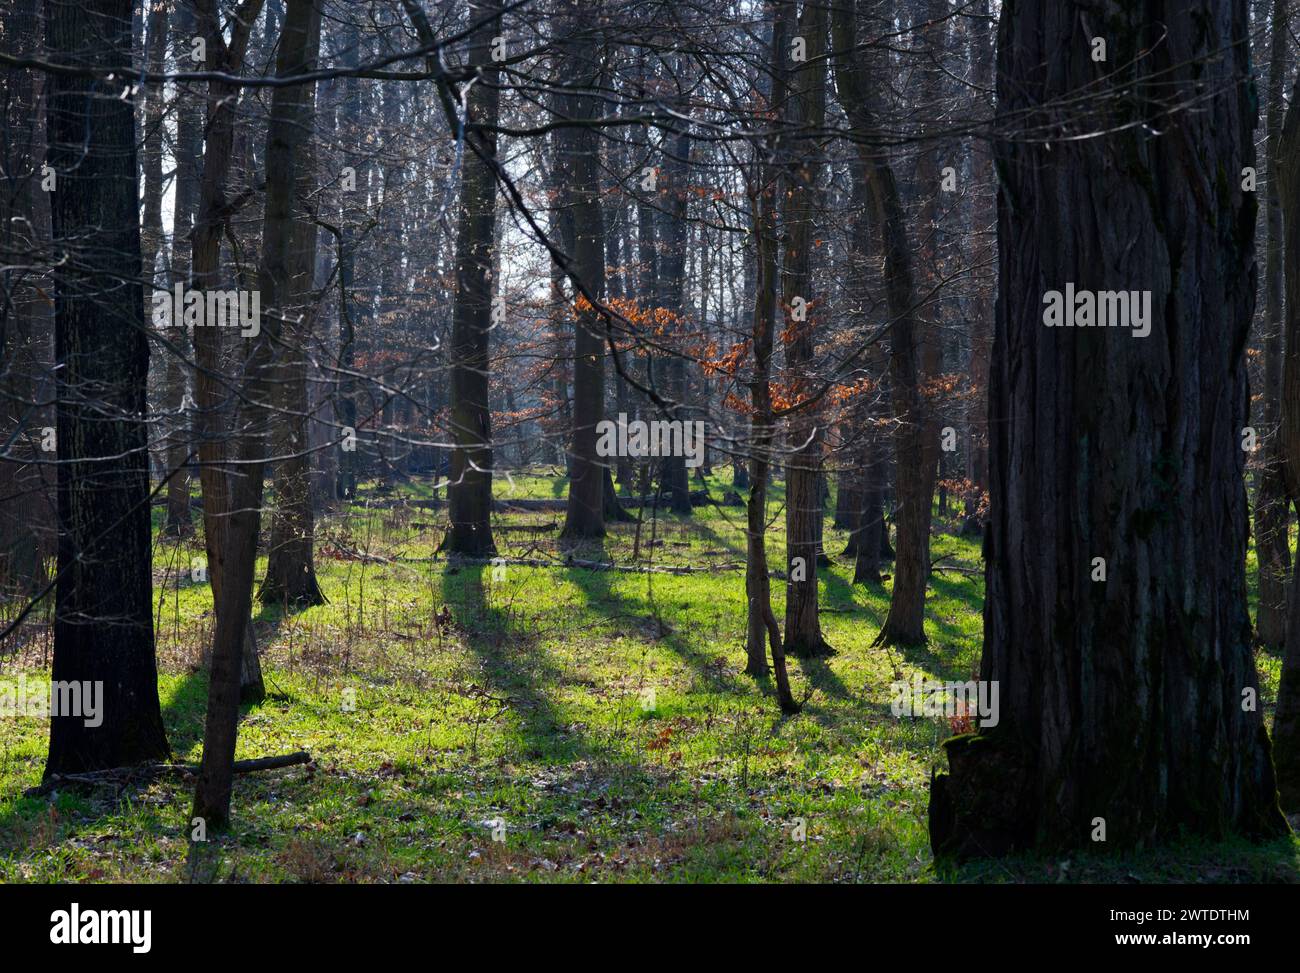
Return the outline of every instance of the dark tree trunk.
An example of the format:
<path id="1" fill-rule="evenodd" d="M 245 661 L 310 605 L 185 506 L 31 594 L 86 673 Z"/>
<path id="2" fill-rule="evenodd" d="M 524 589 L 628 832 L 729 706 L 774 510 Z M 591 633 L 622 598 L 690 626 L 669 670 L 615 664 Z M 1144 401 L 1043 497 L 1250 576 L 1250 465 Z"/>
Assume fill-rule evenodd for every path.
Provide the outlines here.
<path id="1" fill-rule="evenodd" d="M 981 505 L 988 486 L 987 392 L 994 308 L 990 270 L 980 270 L 970 333 L 971 348 L 967 375 L 973 394 L 966 415 L 968 434 L 966 441 L 967 475 L 971 485 L 964 502 L 962 533 L 983 533 Z M 996 220 L 995 181 L 991 153 L 987 140 L 976 139 L 972 148 L 972 175 L 977 195 L 971 206 L 975 244 L 976 265 L 984 269 L 991 263 Z M 979 0 L 971 26 L 971 59 L 976 85 L 983 90 L 990 87 L 995 49 L 989 24 L 989 0 Z"/>
<path id="2" fill-rule="evenodd" d="M 887 367 L 882 350 L 874 344 L 867 354 L 866 376 L 872 384 L 855 399 L 851 412 L 853 433 L 861 440 L 849 455 L 858 458 L 854 472 L 854 500 L 857 509 L 851 509 L 851 533 L 845 554 L 855 557 L 853 584 L 883 584 L 880 568 L 883 544 L 887 542 L 883 513 L 882 486 L 885 474 L 885 444 L 879 430 L 886 425 L 887 402 L 882 390 Z M 853 219 L 850 238 L 850 277 L 848 288 L 856 310 L 864 310 L 870 291 L 866 279 L 871 254 L 867 169 L 860 159 L 853 164 Z"/>
<path id="3" fill-rule="evenodd" d="M 1285 348 L 1281 425 L 1287 487 L 1292 503 L 1300 503 L 1300 172 L 1293 164 L 1279 167 L 1278 176 L 1284 225 L 1285 287 Z M 1288 615 L 1284 658 L 1274 720 L 1275 763 L 1282 804 L 1288 811 L 1300 811 L 1300 585 L 1293 576 L 1288 595 Z M 1300 92 L 1300 75 L 1297 75 L 1282 132 L 1279 157 L 1290 161 L 1300 157 L 1300 110 L 1296 107 Z"/>
<path id="4" fill-rule="evenodd" d="M 147 286 L 152 286 L 158 257 L 163 245 L 162 201 L 163 183 L 164 87 L 160 84 L 149 84 L 143 87 L 143 127 L 140 160 L 143 178 L 141 223 L 142 271 Z M 168 36 L 168 5 L 162 2 L 149 7 L 146 20 L 148 45 L 145 51 L 147 70 L 155 75 L 163 72 Z M 145 301 L 149 303 L 151 295 L 146 292 Z"/>
<path id="5" fill-rule="evenodd" d="M 258 596 L 264 604 L 282 604 L 298 608 L 325 603 L 314 569 L 314 534 L 315 516 L 311 486 L 311 457 L 308 430 L 309 413 L 307 348 L 312 339 L 318 302 L 314 279 L 317 256 L 317 228 L 309 202 L 316 190 L 315 154 L 310 141 L 306 140 L 298 162 L 295 209 L 292 229 L 290 279 L 282 332 L 283 343 L 276 350 L 277 412 L 274 440 L 277 457 L 273 482 L 276 501 L 267 556 L 267 568 Z M 308 64 L 316 64 L 321 40 L 318 17 L 305 53 Z M 308 88 L 301 116 L 310 134 L 315 118 L 314 89 Z"/>
<path id="6" fill-rule="evenodd" d="M 450 411 L 454 447 L 448 489 L 449 528 L 442 545 L 447 553 L 482 557 L 497 553 L 491 529 L 493 452 L 489 397 L 493 248 L 495 236 L 496 182 L 493 165 L 496 155 L 496 134 L 488 129 L 476 129 L 466 134 L 467 145 L 461 171 L 461 209 L 457 229 L 456 258 L 456 293 L 452 321 Z M 473 42 L 471 55 L 484 75 L 469 93 L 468 113 L 480 125 L 495 126 L 499 112 L 498 71 L 490 57 L 491 32 L 485 27 Z M 494 7 L 480 5 L 472 8 L 475 20 Z"/>
<path id="7" fill-rule="evenodd" d="M 46 162 L 45 74 L 34 70 L 10 69 L 0 74 L 0 122 L 6 134 L 0 141 L 0 170 L 4 175 L 0 197 L 0 250 L 7 258 L 0 275 L 0 383 L 0 461 L 0 598 L 32 595 L 46 583 L 46 559 L 54 553 L 56 541 L 56 470 L 42 445 L 43 431 L 53 423 L 53 411 L 48 404 L 53 348 L 53 312 L 48 296 L 52 288 L 48 271 L 30 265 L 37 261 L 10 256 L 48 252 L 50 240 L 50 193 L 43 191 L 41 166 Z M 41 0 L 17 0 L 6 7 L 0 49 L 16 57 L 41 57 L 44 46 Z"/>
<path id="8" fill-rule="evenodd" d="M 562 542 L 577 543 L 605 536 L 605 480 L 609 470 L 597 451 L 597 427 L 604 417 L 605 347 L 602 322 L 594 306 L 578 287 L 579 281 L 592 300 L 601 301 L 605 296 L 604 222 L 600 199 L 599 144 L 595 129 L 586 126 L 561 131 L 558 160 L 567 188 L 565 202 L 571 222 L 571 240 L 566 241 L 575 298 L 573 313 L 574 341 L 573 410 L 570 483 Z M 602 69 L 594 32 L 600 22 L 599 5 L 571 0 L 563 20 L 563 62 L 570 84 L 594 90 L 601 84 Z M 595 93 L 567 94 L 560 99 L 568 116 L 580 120 L 596 120 L 601 103 Z"/>
<path id="9" fill-rule="evenodd" d="M 1258 705 L 1244 569 L 1247 529 L 1241 436 L 1247 417 L 1245 348 L 1254 305 L 1256 201 L 1242 190 L 1239 173 L 1253 162 L 1253 108 L 1246 0 L 1171 0 L 1109 10 L 1109 63 L 1095 64 L 1077 17 L 1061 16 L 1058 0 L 1023 0 L 1003 7 L 998 50 L 998 110 L 1009 135 L 1043 129 L 1045 105 L 1085 101 L 1079 119 L 1051 112 L 1052 131 L 1108 133 L 1080 140 L 996 142 L 999 194 L 999 290 L 990 396 L 991 513 L 986 542 L 985 642 L 980 678 L 1000 687 L 997 728 L 954 738 L 947 746 L 951 775 L 936 778 L 931 796 L 931 839 L 937 853 L 994 854 L 1025 847 L 1127 849 L 1180 835 L 1282 835 L 1270 748 Z M 1141 339 L 1129 330 L 1044 327 L 1044 290 L 1085 288 L 1151 290 L 1151 334 Z M 1110 91 L 1139 92 L 1142 78 L 1160 77 L 1163 98 L 1086 100 L 1104 70 Z M 1198 105 L 1168 112 L 1195 94 Z"/>
<path id="10" fill-rule="evenodd" d="M 734 455 L 732 461 L 733 471 L 732 488 L 738 492 L 749 489 L 751 480 L 747 461 L 741 455 Z"/>
<path id="11" fill-rule="evenodd" d="M 869 461 L 865 475 L 869 481 L 863 492 L 864 503 L 857 530 L 856 556 L 853 580 L 854 584 L 880 585 L 884 582 L 880 570 L 881 558 L 881 538 L 885 531 L 878 479 L 880 467 L 878 463 Z"/>
<path id="12" fill-rule="evenodd" d="M 145 392 L 149 355 L 140 273 L 142 254 L 136 183 L 136 137 L 133 99 L 122 96 L 121 85 L 55 73 L 48 76 L 48 162 L 59 179 L 52 197 L 53 246 L 62 263 L 55 277 L 55 338 L 57 367 L 58 573 L 52 679 L 57 682 L 102 683 L 101 725 L 89 728 L 84 714 L 52 714 L 45 777 L 165 759 L 170 755 L 159 704 L 151 608 L 151 541 Z M 53 62 L 117 69 L 131 61 L 132 0 L 106 0 L 90 9 L 66 3 L 48 4 L 47 50 Z"/>
<path id="13" fill-rule="evenodd" d="M 821 633 L 818 606 L 818 567 L 822 560 L 820 541 L 824 511 L 821 487 L 821 440 L 818 410 L 812 405 L 792 414 L 789 424 L 790 452 L 786 496 L 786 564 L 785 651 L 804 658 L 831 656 L 834 652 Z M 784 342 L 794 399 L 810 393 L 814 382 L 815 332 L 828 298 L 812 280 L 813 222 L 818 218 L 822 201 L 820 147 L 811 140 L 784 146 L 791 154 L 787 161 L 783 223 L 785 242 L 782 290 L 786 313 Z M 826 83 L 827 7 L 819 3 L 806 3 L 795 30 L 806 42 L 806 60 L 793 66 L 785 106 L 786 121 L 796 130 L 805 125 L 815 131 L 824 126 L 826 115 Z M 787 3 L 785 17 L 792 15 L 794 3 Z"/>
<path id="14" fill-rule="evenodd" d="M 861 493 L 860 470 L 852 467 L 847 467 L 840 470 L 837 477 L 836 501 L 833 519 L 834 529 L 841 530 L 855 531 L 861 508 Z M 846 555 L 855 551 L 845 550 Z"/>
<path id="15" fill-rule="evenodd" d="M 1284 646 L 1286 636 L 1286 585 L 1291 559 L 1288 531 L 1289 511 L 1283 467 L 1284 459 L 1279 429 L 1283 364 L 1283 222 L 1278 175 L 1285 163 L 1279 151 L 1285 103 L 1283 99 L 1288 61 L 1288 0 L 1274 0 L 1271 52 L 1267 94 L 1267 165 L 1265 202 L 1267 233 L 1264 284 L 1264 357 L 1263 420 L 1257 436 L 1263 445 L 1263 460 L 1257 476 L 1255 530 L 1258 571 L 1258 605 L 1256 635 L 1259 644 L 1275 648 Z"/>
<path id="16" fill-rule="evenodd" d="M 884 263 L 887 307 L 890 319 L 890 376 L 895 420 L 898 424 L 895 439 L 897 549 L 889 613 L 875 644 L 924 644 L 924 597 L 929 577 L 929 535 L 939 446 L 921 390 L 927 337 L 918 319 L 912 268 L 912 251 L 906 224 L 906 215 L 892 169 L 885 157 L 877 153 L 863 159 L 867 166 L 871 216 L 880 234 Z M 854 52 L 856 40 L 856 0 L 840 0 L 835 12 L 835 49 L 845 54 L 837 58 L 836 73 L 839 89 L 855 131 L 866 145 L 878 140 L 877 121 L 868 95 L 870 75 Z"/>
<path id="17" fill-rule="evenodd" d="M 683 315 L 685 306 L 684 291 L 686 280 L 688 173 L 692 139 L 688 133 L 680 133 L 674 138 L 664 137 L 665 155 L 660 172 L 659 185 L 662 209 L 659 213 L 658 305 L 670 314 L 671 333 L 679 334 L 686 330 Z M 667 456 L 660 464 L 661 480 L 669 493 L 669 510 L 681 516 L 692 516 L 693 510 L 689 496 L 689 480 L 684 456 Z M 679 354 L 671 357 L 655 359 L 655 366 L 665 381 L 666 398 L 675 404 L 674 414 L 668 418 L 688 421 L 688 412 L 684 407 L 686 390 L 684 361 Z"/>

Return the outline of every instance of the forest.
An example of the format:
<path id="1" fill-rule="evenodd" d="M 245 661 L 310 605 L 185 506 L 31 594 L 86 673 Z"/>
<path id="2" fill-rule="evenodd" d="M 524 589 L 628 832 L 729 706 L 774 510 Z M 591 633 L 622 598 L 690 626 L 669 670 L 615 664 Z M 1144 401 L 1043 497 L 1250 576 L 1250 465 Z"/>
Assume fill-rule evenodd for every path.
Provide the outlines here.
<path id="1" fill-rule="evenodd" d="M 1294 584 L 1300 457 L 1300 3 L 1274 0 L 0 0 L 0 885 L 623 883 L 1246 885 L 1300 882 L 1300 585 Z M 39 934 L 78 943 L 77 903 Z"/>

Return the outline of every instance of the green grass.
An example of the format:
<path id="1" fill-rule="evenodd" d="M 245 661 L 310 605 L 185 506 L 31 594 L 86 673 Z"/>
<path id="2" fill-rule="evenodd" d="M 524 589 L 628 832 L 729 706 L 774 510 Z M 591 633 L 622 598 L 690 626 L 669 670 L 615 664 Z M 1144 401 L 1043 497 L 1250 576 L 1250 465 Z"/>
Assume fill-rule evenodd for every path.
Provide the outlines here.
<path id="1" fill-rule="evenodd" d="M 563 565 L 552 530 L 496 532 L 502 554 L 556 560 L 555 567 L 450 566 L 435 557 L 443 513 L 400 503 L 432 497 L 431 483 L 416 480 L 381 495 L 367 483 L 360 502 L 319 522 L 317 570 L 329 603 L 297 613 L 262 607 L 256 619 L 270 698 L 242 717 L 239 758 L 307 749 L 315 765 L 237 778 L 232 829 L 189 854 L 191 786 L 180 778 L 38 799 L 20 796 L 40 779 L 47 741 L 43 720 L 0 719 L 0 881 L 746 881 L 1295 881 L 1300 847 L 1293 838 L 1267 845 L 1178 845 L 1124 858 L 1018 859 L 936 871 L 925 828 L 928 779 L 950 729 L 945 720 L 891 716 L 889 683 L 918 673 L 943 679 L 974 677 L 980 656 L 982 577 L 951 571 L 935 574 L 927 607 L 928 646 L 903 651 L 870 647 L 888 606 L 888 591 L 851 586 L 852 564 L 840 556 L 822 578 L 823 629 L 838 654 L 828 662 L 791 662 L 792 688 L 805 707 L 796 718 L 780 718 L 771 685 L 743 676 L 743 508 L 703 507 L 688 521 L 662 516 L 640 525 L 640 563 L 711 568 L 688 575 L 591 571 Z M 155 552 L 161 697 L 176 759 L 199 760 L 206 692 L 200 654 L 212 625 L 210 588 L 189 578 L 202 544 L 159 543 Z M 499 483 L 498 498 L 563 498 L 566 482 L 542 468 Z M 932 546 L 943 567 L 979 568 L 979 543 L 937 529 Z M 629 564 L 638 527 L 627 523 L 586 556 Z M 769 551 L 777 565 L 784 547 L 782 489 L 775 485 Z M 498 515 L 498 526 L 543 526 L 564 520 L 562 511 Z M 45 641 L 36 637 L 5 673 L 40 673 Z M 1277 659 L 1261 655 L 1265 704 L 1276 694 Z M 846 540 L 827 520 L 826 549 L 837 556 Z M 730 478 L 709 480 L 711 496 L 722 498 Z M 453 621 L 440 627 L 436 616 L 446 606 Z M 493 841 L 494 824 L 504 823 L 504 841 Z M 784 586 L 772 592 L 780 616 Z"/>

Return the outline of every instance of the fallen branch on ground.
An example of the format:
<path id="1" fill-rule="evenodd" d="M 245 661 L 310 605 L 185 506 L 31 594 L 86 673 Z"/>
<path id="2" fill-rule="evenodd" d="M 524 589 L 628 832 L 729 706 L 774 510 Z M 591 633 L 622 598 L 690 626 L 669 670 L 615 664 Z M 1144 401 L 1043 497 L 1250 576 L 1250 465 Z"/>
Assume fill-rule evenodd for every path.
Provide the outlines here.
<path id="1" fill-rule="evenodd" d="M 477 557 L 455 556 L 449 557 L 434 556 L 426 558 L 404 557 L 397 559 L 405 563 L 431 563 L 444 562 L 453 567 L 482 565 L 491 566 L 503 565 L 548 568 L 576 568 L 595 571 L 611 571 L 633 573 L 654 573 L 678 575 L 733 570 L 743 567 L 743 562 L 733 561 L 698 567 L 679 565 L 644 566 L 640 565 L 622 565 L 610 562 L 601 562 L 571 558 L 551 559 L 517 557 Z"/>
<path id="2" fill-rule="evenodd" d="M 89 785 L 110 784 L 124 785 L 133 781 L 171 774 L 194 777 L 200 769 L 198 765 L 182 764 L 146 764 L 134 766 L 120 767 L 74 774 L 55 774 L 36 787 L 26 789 L 24 797 L 40 797 L 61 786 L 71 784 Z M 294 753 L 234 762 L 233 773 L 240 774 L 282 768 L 311 762 L 310 754 L 303 750 Z"/>

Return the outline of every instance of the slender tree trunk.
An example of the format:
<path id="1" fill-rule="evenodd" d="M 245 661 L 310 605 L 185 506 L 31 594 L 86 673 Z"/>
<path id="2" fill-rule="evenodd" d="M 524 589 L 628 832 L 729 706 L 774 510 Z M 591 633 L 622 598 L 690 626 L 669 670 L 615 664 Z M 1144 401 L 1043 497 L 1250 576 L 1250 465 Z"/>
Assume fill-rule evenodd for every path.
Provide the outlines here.
<path id="1" fill-rule="evenodd" d="M 216 624 L 202 762 L 196 787 L 193 815 L 204 819 L 210 828 L 223 828 L 229 819 L 233 761 L 236 741 L 245 627 L 249 624 L 254 568 L 275 381 L 273 356 L 282 339 L 282 321 L 291 308 L 295 252 L 295 189 L 309 134 L 308 119 L 313 82 L 275 87 L 273 91 L 266 143 L 266 196 L 262 254 L 258 280 L 262 304 L 261 328 L 250 349 L 246 367 L 247 391 L 236 425 L 239 476 L 232 476 L 222 587 L 216 594 Z M 309 71 L 312 63 L 311 39 L 319 34 L 320 0 L 287 0 L 276 65 L 276 77 L 287 77 Z"/>
<path id="2" fill-rule="evenodd" d="M 1255 528 L 1258 569 L 1258 606 L 1256 636 L 1260 644 L 1276 648 L 1283 646 L 1286 638 L 1286 583 L 1291 561 L 1288 531 L 1289 511 L 1283 467 L 1284 459 L 1279 429 L 1283 364 L 1283 222 L 1278 175 L 1285 163 L 1279 152 L 1284 106 L 1288 44 L 1288 0 L 1274 0 L 1270 65 L 1267 94 L 1267 169 L 1265 194 L 1267 242 L 1263 291 L 1265 300 L 1263 416 L 1262 428 L 1257 431 L 1264 457 L 1257 479 Z"/>
<path id="3" fill-rule="evenodd" d="M 693 139 L 687 132 L 683 132 L 663 139 L 664 154 L 657 184 L 660 195 L 657 238 L 657 306 L 665 311 L 668 333 L 677 337 L 685 330 L 685 304 L 689 162 Z M 674 405 L 673 414 L 666 418 L 687 421 L 685 364 L 679 354 L 653 359 L 656 375 L 664 381 L 659 391 Z M 693 511 L 689 495 L 689 481 L 684 456 L 668 455 L 660 461 L 660 478 L 669 495 L 669 510 L 681 516 L 691 516 Z"/>
<path id="4" fill-rule="evenodd" d="M 747 673 L 758 677 L 768 674 L 767 647 L 771 649 L 772 667 L 776 681 L 779 705 L 783 713 L 796 713 L 800 708 L 790 689 L 781 632 L 770 602 L 770 583 L 766 550 L 766 502 L 769 462 L 775 434 L 770 379 L 777 286 L 777 247 L 774 214 L 777 181 L 767 177 L 766 167 L 758 165 L 758 183 L 751 196 L 758 265 L 752 337 L 753 372 L 749 384 L 751 396 L 750 488 L 747 506 L 746 559 L 747 631 Z M 774 52 L 782 49 L 783 30 L 774 31 Z"/>
<path id="5" fill-rule="evenodd" d="M 985 641 L 980 680 L 999 688 L 998 726 L 948 741 L 949 774 L 935 778 L 931 798 L 931 839 L 937 854 L 997 854 L 1026 847 L 1128 849 L 1181 835 L 1284 834 L 1252 652 L 1244 564 L 1248 528 L 1241 437 L 1247 418 L 1246 345 L 1255 301 L 1255 196 L 1242 190 L 1239 173 L 1255 161 L 1246 0 L 1166 0 L 1110 10 L 1107 20 L 1108 62 L 1096 64 L 1074 18 L 1057 16 L 1057 0 L 1023 0 L 1003 7 L 998 50 L 998 106 L 1007 139 L 994 144 L 999 174 L 999 291 L 990 397 L 991 512 L 986 547 Z M 1044 293 L 1069 283 L 1081 289 L 1150 291 L 1150 335 L 1123 328 L 1046 327 Z M 1110 91 L 1138 91 L 1147 77 L 1161 78 L 1161 100 L 1089 98 L 1103 72 Z M 1050 118 L 1053 132 L 1097 132 L 1088 139 L 1025 140 Z M 1044 106 L 1079 104 L 1077 118 Z M 1097 200 L 1105 200 L 1105 220 L 1092 217 Z"/>
<path id="6" fill-rule="evenodd" d="M 1294 165 L 1283 165 L 1277 171 L 1284 225 L 1283 251 L 1285 262 L 1285 348 L 1281 429 L 1288 491 L 1292 504 L 1300 504 L 1300 173 Z M 1274 720 L 1275 764 L 1282 805 L 1289 811 L 1300 810 L 1300 584 L 1293 578 L 1290 585 L 1284 659 Z M 1293 160 L 1300 157 L 1300 110 L 1296 107 L 1300 92 L 1300 78 L 1297 74 L 1281 135 L 1279 158 Z"/>
<path id="7" fill-rule="evenodd" d="M 325 603 L 314 569 L 314 517 L 309 429 L 308 363 L 306 349 L 312 338 L 318 306 L 315 279 L 317 252 L 317 229 L 313 212 L 306 207 L 316 190 L 315 153 L 310 141 L 315 119 L 314 92 L 308 90 L 302 116 L 308 130 L 300 158 L 295 191 L 298 203 L 294 215 L 290 288 L 283 326 L 283 344 L 276 350 L 277 406 L 275 445 L 278 456 L 273 483 L 276 497 L 265 576 L 258 597 L 265 604 L 283 603 L 298 608 Z M 308 63 L 314 65 L 320 51 L 319 17 L 306 51 Z"/>
<path id="8" fill-rule="evenodd" d="M 994 308 L 992 272 L 986 269 L 993 256 L 993 235 L 996 229 L 995 180 L 991 152 L 986 139 L 976 139 L 972 147 L 972 180 L 977 194 L 971 205 L 976 261 L 979 271 L 970 336 L 971 345 L 968 372 L 972 401 L 967 411 L 967 477 L 971 485 L 964 502 L 962 533 L 983 533 L 983 523 L 980 508 L 988 486 L 988 465 L 987 394 Z M 989 23 L 990 11 L 989 0 L 978 0 L 970 31 L 970 56 L 976 84 L 983 90 L 991 87 L 992 65 L 996 54 Z"/>
<path id="9" fill-rule="evenodd" d="M 925 595 L 929 577 L 929 537 L 938 448 L 921 390 L 925 335 L 917 317 L 912 257 L 904 209 L 892 169 L 886 158 L 878 153 L 863 159 L 867 166 L 872 218 L 881 236 L 888 312 L 890 317 L 890 375 L 895 419 L 898 425 L 895 441 L 897 543 L 890 611 L 875 644 L 924 644 L 924 619 Z M 838 0 L 834 15 L 837 84 L 854 129 L 864 145 L 880 140 L 875 115 L 867 94 L 869 75 L 856 53 L 856 0 Z"/>
<path id="10" fill-rule="evenodd" d="M 338 438 L 334 499 L 347 502 L 355 498 L 357 489 L 358 445 L 355 362 L 356 316 L 363 313 L 364 303 L 356 298 L 356 272 L 357 226 L 360 221 L 358 199 L 362 194 L 358 159 L 350 152 L 343 155 L 344 168 L 350 169 L 349 189 L 344 186 L 344 173 L 335 175 L 340 184 L 338 258 L 338 348 L 334 386 L 335 434 Z M 335 113 L 336 141 L 344 145 L 356 137 L 359 114 L 360 84 L 356 77 L 343 80 L 343 93 Z M 356 27 L 350 25 L 345 31 L 342 57 L 349 66 L 355 67 L 360 61 L 360 34 Z M 433 480 L 438 481 L 440 472 L 435 458 Z"/>
<path id="11" fill-rule="evenodd" d="M 196 369 L 195 387 L 199 426 L 200 481 L 203 500 L 204 539 L 214 606 L 223 605 L 222 592 L 227 555 L 225 537 L 231 518 L 230 484 L 225 464 L 228 431 L 224 405 L 227 395 L 222 376 L 222 328 L 196 328 L 193 335 Z M 192 289 L 203 292 L 220 284 L 221 239 L 229 216 L 227 190 L 233 157 L 238 88 L 223 79 L 209 81 L 202 177 L 200 184 L 198 214 L 193 227 L 190 272 Z M 214 0 L 195 0 L 198 33 L 206 42 L 206 70 L 237 75 L 243 65 L 249 34 L 261 8 L 262 0 L 243 0 L 232 18 L 229 44 Z M 244 650 L 242 695 L 249 700 L 260 699 L 264 694 L 252 624 L 242 626 Z"/>
<path id="12" fill-rule="evenodd" d="M 100 724 L 91 728 L 81 712 L 52 714 L 45 776 L 165 759 L 170 755 L 159 704 L 151 607 L 152 569 L 145 389 L 149 355 L 140 272 L 142 256 L 136 189 L 136 131 L 133 99 L 116 85 L 58 73 L 49 74 L 48 161 L 59 179 L 52 200 L 54 249 L 63 258 L 55 278 L 55 335 L 57 371 L 58 546 L 53 681 L 102 686 Z M 131 59 L 132 0 L 105 0 L 91 9 L 60 3 L 47 5 L 47 54 L 54 62 L 117 69 Z"/>
<path id="13" fill-rule="evenodd" d="M 182 356 L 188 352 L 186 328 L 179 318 L 165 334 L 170 345 L 165 360 L 163 403 L 169 418 L 169 432 L 166 467 L 171 476 L 166 487 L 167 502 L 163 528 L 164 533 L 176 537 L 190 536 L 194 529 L 191 513 L 190 488 L 191 409 L 188 402 L 186 368 Z M 200 190 L 200 172 L 204 122 L 201 101 L 182 90 L 177 95 L 177 132 L 174 152 L 175 178 L 170 270 L 170 285 L 179 283 L 188 288 L 193 286 L 190 276 L 193 235 Z M 194 12 L 189 2 L 179 2 L 173 20 L 176 56 L 178 60 L 188 54 L 197 27 Z"/>

